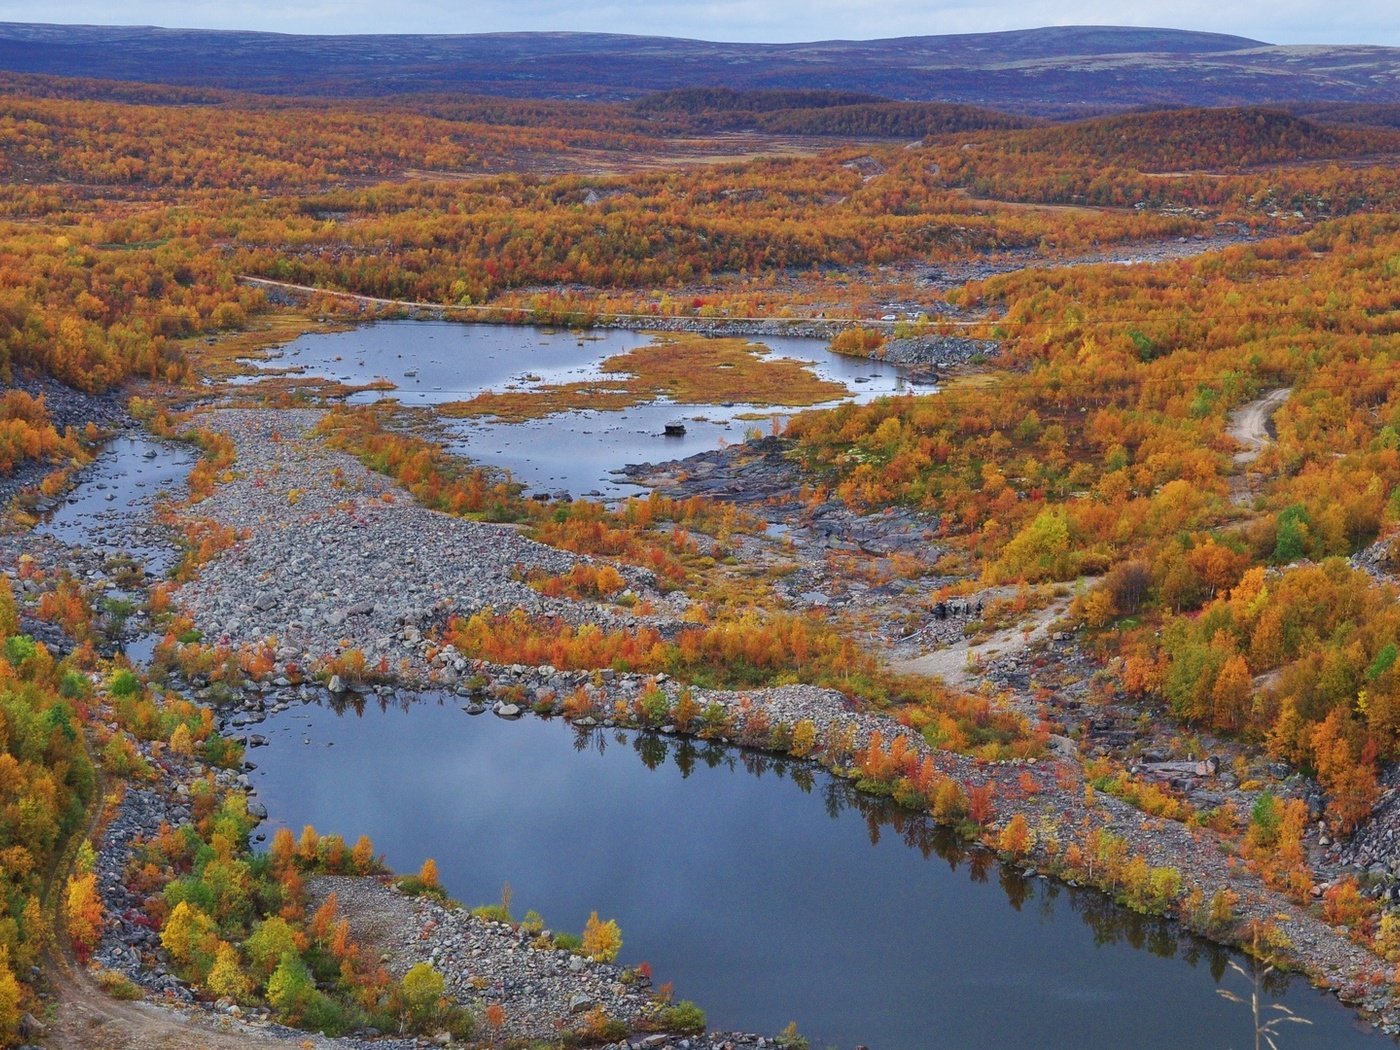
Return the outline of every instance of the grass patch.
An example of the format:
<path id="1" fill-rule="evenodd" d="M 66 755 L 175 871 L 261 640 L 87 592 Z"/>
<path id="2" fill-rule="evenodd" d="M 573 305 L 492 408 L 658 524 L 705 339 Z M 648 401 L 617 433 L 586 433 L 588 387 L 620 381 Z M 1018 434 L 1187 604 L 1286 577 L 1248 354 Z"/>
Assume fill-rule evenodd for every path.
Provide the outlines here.
<path id="1" fill-rule="evenodd" d="M 471 399 L 438 406 L 442 414 L 461 417 L 492 416 L 507 422 L 524 422 L 568 411 L 595 410 L 615 411 L 664 398 L 678 404 L 709 404 L 735 402 L 801 407 L 837 400 L 847 392 L 842 384 L 818 378 L 804 362 L 771 357 L 766 347 L 743 339 L 663 336 L 650 344 L 607 359 L 601 366 L 604 378 L 504 392 L 487 391 Z"/>

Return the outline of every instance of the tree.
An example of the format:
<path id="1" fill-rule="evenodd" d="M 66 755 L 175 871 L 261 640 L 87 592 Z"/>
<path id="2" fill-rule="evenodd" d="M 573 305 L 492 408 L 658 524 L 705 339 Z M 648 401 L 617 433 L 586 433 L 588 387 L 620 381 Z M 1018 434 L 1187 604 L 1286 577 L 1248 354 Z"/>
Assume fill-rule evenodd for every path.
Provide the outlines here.
<path id="1" fill-rule="evenodd" d="M 951 778 L 945 778 L 939 782 L 935 789 L 932 810 L 933 816 L 940 822 L 950 824 L 958 823 L 968 815 L 968 798 L 960 782 Z"/>
<path id="2" fill-rule="evenodd" d="M 351 853 L 352 861 L 356 873 L 361 874 L 369 873 L 374 864 L 374 848 L 371 840 L 368 836 L 362 835 L 356 841 Z"/>
<path id="3" fill-rule="evenodd" d="M 1249 723 L 1249 705 L 1253 692 L 1253 685 L 1247 662 L 1242 655 L 1234 654 L 1226 659 L 1217 676 L 1212 692 L 1213 722 L 1216 727 L 1232 731 L 1239 731 Z"/>
<path id="4" fill-rule="evenodd" d="M 21 988 L 10 967 L 8 950 L 0 945 L 0 1042 L 7 1045 L 17 1037 L 20 1019 Z"/>
<path id="5" fill-rule="evenodd" d="M 436 890 L 440 888 L 438 869 L 435 860 L 427 857 L 420 868 L 417 878 L 424 888 L 431 890 Z"/>
<path id="6" fill-rule="evenodd" d="M 208 988 L 216 995 L 239 1001 L 245 1000 L 251 992 L 251 983 L 243 971 L 237 950 L 228 942 L 220 941 L 215 952 L 215 961 L 205 982 Z"/>
<path id="7" fill-rule="evenodd" d="M 615 920 L 600 921 L 597 911 L 593 911 L 585 925 L 582 938 L 582 949 L 584 954 L 595 961 L 610 962 L 617 960 L 622 944 L 621 930 Z"/>
<path id="8" fill-rule="evenodd" d="M 971 820 L 980 825 L 985 826 L 990 823 L 994 815 L 994 799 L 995 783 L 990 782 L 973 786 L 968 793 L 968 814 Z"/>
<path id="9" fill-rule="evenodd" d="M 287 921 L 279 916 L 273 916 L 259 922 L 244 945 L 255 971 L 263 978 L 269 977 L 287 952 L 295 953 L 299 950 L 297 934 Z"/>
<path id="10" fill-rule="evenodd" d="M 1029 827 L 1023 815 L 1017 812 L 1001 831 L 997 840 L 997 847 L 1000 852 L 1008 855 L 1014 859 L 1024 856 L 1032 844 L 1032 839 Z"/>
<path id="11" fill-rule="evenodd" d="M 1064 510 L 1048 508 L 1043 510 L 1019 533 L 1006 546 L 990 573 L 994 579 L 1004 581 L 1022 578 L 1028 581 L 1065 578 L 1071 571 L 1069 523 Z"/>
<path id="12" fill-rule="evenodd" d="M 284 1019 L 293 1020 L 300 1016 L 316 991 L 313 979 L 305 963 L 295 951 L 287 951 L 282 956 L 267 985 L 267 999 Z"/>
<path id="13" fill-rule="evenodd" d="M 85 961 L 100 939 L 104 918 L 104 907 L 97 886 L 97 878 L 95 873 L 90 872 L 85 875 L 70 877 L 68 881 L 65 917 L 68 932 L 73 942 L 75 952 L 81 961 Z"/>
<path id="14" fill-rule="evenodd" d="M 214 955 L 218 941 L 217 928 L 212 918 L 197 907 L 186 901 L 180 901 L 172 911 L 162 930 L 161 943 L 176 962 L 202 980 L 214 963 Z"/>

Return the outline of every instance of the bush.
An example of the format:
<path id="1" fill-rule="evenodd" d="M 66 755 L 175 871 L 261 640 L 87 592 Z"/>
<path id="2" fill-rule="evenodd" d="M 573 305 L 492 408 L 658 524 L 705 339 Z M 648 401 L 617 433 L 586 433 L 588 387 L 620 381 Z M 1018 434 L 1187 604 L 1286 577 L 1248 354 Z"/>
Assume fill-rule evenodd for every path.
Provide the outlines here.
<path id="1" fill-rule="evenodd" d="M 582 953 L 595 961 L 614 962 L 619 955 L 622 944 L 622 935 L 616 920 L 600 921 L 597 912 L 593 911 L 585 926 L 582 938 Z"/>
<path id="2" fill-rule="evenodd" d="M 400 989 L 403 1005 L 402 1022 L 407 1031 L 426 1031 L 440 1014 L 445 988 L 444 976 L 426 962 L 415 964 L 402 978 Z"/>
<path id="3" fill-rule="evenodd" d="M 6 639 L 3 648 L 6 661 L 15 667 L 19 667 L 26 661 L 34 657 L 38 652 L 37 644 L 32 637 L 25 635 L 16 635 Z"/>
<path id="4" fill-rule="evenodd" d="M 134 696 L 141 690 L 141 684 L 139 679 L 131 670 L 121 669 L 112 676 L 108 684 L 108 690 L 114 696 L 124 698 Z"/>
<path id="5" fill-rule="evenodd" d="M 143 994 L 139 986 L 122 974 L 116 971 L 103 969 L 95 972 L 94 976 L 99 986 L 105 994 L 112 998 L 120 1000 L 138 1000 L 142 998 Z"/>
<path id="6" fill-rule="evenodd" d="M 554 934 L 554 943 L 556 948 L 560 950 L 572 952 L 580 952 L 583 944 L 581 936 L 566 932 L 559 932 Z"/>
<path id="7" fill-rule="evenodd" d="M 660 1011 L 658 1017 L 661 1027 L 665 1030 L 680 1033 L 699 1033 L 704 1031 L 707 1023 L 705 1014 L 696 1004 L 688 1000 L 683 1000 L 679 1003 L 670 1005 Z"/>

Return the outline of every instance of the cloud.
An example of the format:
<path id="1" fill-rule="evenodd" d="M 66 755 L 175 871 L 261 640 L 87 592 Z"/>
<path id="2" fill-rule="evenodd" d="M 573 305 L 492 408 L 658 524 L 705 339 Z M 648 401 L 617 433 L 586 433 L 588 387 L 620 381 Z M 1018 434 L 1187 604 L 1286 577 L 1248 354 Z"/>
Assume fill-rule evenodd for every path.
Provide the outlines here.
<path id="1" fill-rule="evenodd" d="M 439 0 L 314 0 L 293 4 L 278 0 L 234 0 L 230 2 L 159 0 L 53 0 L 41 9 L 44 20 L 69 23 L 136 24 L 328 34 L 351 33 L 460 33 L 561 30 L 615 32 L 738 41 L 794 41 L 996 31 L 1050 25 L 1083 24 L 1153 26 L 1230 33 L 1278 43 L 1400 43 L 1391 0 L 1364 0 L 1348 5 L 1324 4 L 1319 0 L 1240 0 L 1226 5 L 1214 0 L 1142 0 L 1128 8 L 1118 0 L 945 0 L 915 4 L 902 0 L 660 0 L 650 3 L 619 3 L 602 0 L 479 0 L 473 3 L 444 4 Z M 29 0 L 0 0 L 0 20 L 31 21 L 37 12 Z"/>

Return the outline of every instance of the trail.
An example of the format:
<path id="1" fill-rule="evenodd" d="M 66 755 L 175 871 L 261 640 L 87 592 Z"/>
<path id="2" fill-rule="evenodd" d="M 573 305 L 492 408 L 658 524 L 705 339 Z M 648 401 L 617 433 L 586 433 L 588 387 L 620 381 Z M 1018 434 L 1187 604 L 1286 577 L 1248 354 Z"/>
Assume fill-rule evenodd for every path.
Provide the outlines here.
<path id="1" fill-rule="evenodd" d="M 1240 407 L 1230 414 L 1226 430 L 1228 436 L 1244 447 L 1232 458 L 1238 472 L 1231 482 L 1231 501 L 1237 504 L 1248 502 L 1256 494 L 1257 484 L 1251 484 L 1248 475 L 1248 468 L 1275 439 L 1272 429 L 1272 417 L 1292 393 L 1290 388 L 1280 388 L 1269 392 L 1262 397 Z"/>
<path id="2" fill-rule="evenodd" d="M 735 324 L 770 324 L 778 331 L 804 325 L 821 326 L 835 331 L 854 326 L 892 331 L 898 322 L 867 318 L 747 316 L 730 316 L 710 318 L 651 314 L 610 312 L 597 315 L 598 321 L 606 323 L 635 323 L 641 327 L 668 325 L 683 321 L 699 329 L 720 328 Z M 440 311 L 446 314 L 480 317 L 488 321 L 531 316 L 532 311 L 523 307 L 484 305 L 468 306 L 411 300 L 390 299 L 240 274 L 236 278 L 242 283 L 256 287 L 280 289 L 300 294 L 329 296 L 374 306 L 401 309 Z M 961 328 L 975 328 L 986 325 L 986 320 L 939 320 L 937 325 Z"/>
<path id="3" fill-rule="evenodd" d="M 1252 402 L 1247 403 L 1231 413 L 1227 426 L 1227 435 L 1247 448 L 1235 454 L 1234 461 L 1237 466 L 1245 466 L 1257 459 L 1263 449 L 1274 440 L 1271 430 L 1272 416 L 1291 394 L 1291 388 L 1278 388 Z"/>
<path id="4" fill-rule="evenodd" d="M 891 661 L 891 668 L 901 673 L 937 676 L 950 685 L 973 686 L 981 679 L 980 664 L 985 661 L 1025 650 L 1048 635 L 1051 624 L 1068 611 L 1070 598 L 1056 599 L 1043 608 L 1028 614 L 1017 625 L 997 631 L 980 641 L 964 639 L 939 649 L 916 656 Z"/>

